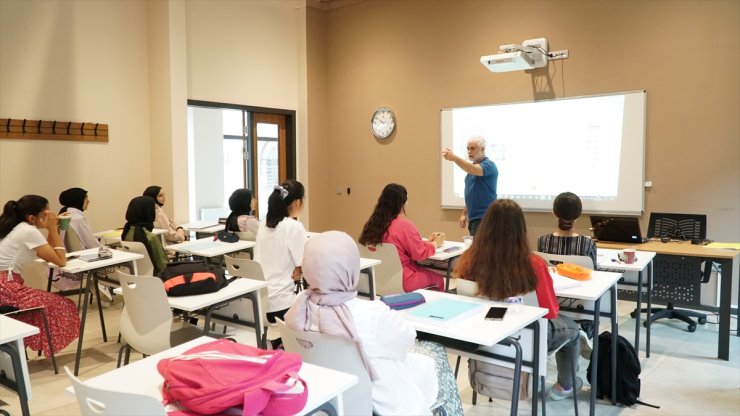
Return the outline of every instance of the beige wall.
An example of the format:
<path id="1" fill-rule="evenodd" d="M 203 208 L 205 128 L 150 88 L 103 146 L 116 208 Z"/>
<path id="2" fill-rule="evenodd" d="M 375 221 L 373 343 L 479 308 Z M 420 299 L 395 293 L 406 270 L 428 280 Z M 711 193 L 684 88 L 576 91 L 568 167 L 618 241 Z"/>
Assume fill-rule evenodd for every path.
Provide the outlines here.
<path id="1" fill-rule="evenodd" d="M 88 190 L 91 201 L 88 218 L 93 228 L 99 230 L 123 225 L 126 203 L 134 195 L 139 195 L 150 179 L 149 91 L 147 42 L 147 18 L 145 2 L 13 1 L 2 0 L 0 4 L 0 117 L 108 123 L 111 138 L 108 143 L 0 140 L 0 200 L 3 204 L 30 192 L 48 197 L 52 209 L 59 209 L 58 194 L 69 187 L 81 187 Z"/>
<path id="2" fill-rule="evenodd" d="M 439 112 L 441 108 L 644 89 L 648 90 L 646 162 L 646 178 L 655 184 L 646 193 L 645 211 L 708 213 L 710 238 L 737 241 L 740 236 L 740 3 L 736 1 L 640 1 L 408 1 L 368 1 L 327 11 L 324 15 L 309 20 L 309 51 L 322 55 L 322 76 L 310 76 L 311 144 L 321 127 L 323 151 L 319 157 L 309 152 L 312 161 L 332 161 L 311 166 L 314 192 L 321 186 L 322 201 L 313 200 L 312 227 L 316 229 L 338 228 L 357 237 L 383 186 L 391 181 L 406 185 L 410 194 L 408 214 L 422 232 L 445 231 L 451 239 L 459 239 L 464 233 L 454 225 L 460 212 L 439 209 Z M 481 55 L 496 53 L 499 45 L 546 36 L 552 50 L 569 49 L 570 59 L 550 63 L 546 71 L 492 74 L 478 62 Z M 375 141 L 367 125 L 375 107 L 389 105 L 397 114 L 397 131 L 388 145 Z M 531 240 L 554 227 L 550 214 L 527 214 Z M 351 196 L 334 194 L 335 187 L 352 188 Z M 576 224 L 581 232 L 587 233 L 587 218 Z M 552 155 L 554 164 L 568 154 Z M 314 71 L 314 59 L 309 61 L 309 74 Z M 706 58 L 709 50 L 718 59 Z M 641 220 L 647 227 L 647 213 Z M 319 100 L 312 100 L 318 89 Z"/>

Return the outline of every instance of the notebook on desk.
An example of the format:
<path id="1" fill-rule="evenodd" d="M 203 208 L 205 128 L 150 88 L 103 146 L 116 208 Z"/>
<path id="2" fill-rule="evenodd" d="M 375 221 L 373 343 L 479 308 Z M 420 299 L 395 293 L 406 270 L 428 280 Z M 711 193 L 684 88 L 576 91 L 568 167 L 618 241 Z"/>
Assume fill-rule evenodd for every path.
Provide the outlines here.
<path id="1" fill-rule="evenodd" d="M 590 216 L 594 236 L 597 240 L 602 241 L 621 242 L 639 244 L 649 240 L 643 237 L 641 232 L 638 218 L 634 217 L 602 216 Z"/>

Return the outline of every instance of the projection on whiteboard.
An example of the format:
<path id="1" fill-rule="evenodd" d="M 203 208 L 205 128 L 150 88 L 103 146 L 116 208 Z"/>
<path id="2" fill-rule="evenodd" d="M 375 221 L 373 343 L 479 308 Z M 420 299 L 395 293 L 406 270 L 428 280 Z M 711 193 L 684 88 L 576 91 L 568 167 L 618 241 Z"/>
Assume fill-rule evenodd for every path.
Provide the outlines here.
<path id="1" fill-rule="evenodd" d="M 441 119 L 442 148 L 449 147 L 458 155 L 465 157 L 466 142 L 471 137 L 481 135 L 487 140 L 486 155 L 495 162 L 499 170 L 498 197 L 514 199 L 527 211 L 550 211 L 554 197 L 565 191 L 574 192 L 582 198 L 585 212 L 600 212 L 641 214 L 643 207 L 645 116 L 645 91 L 620 94 L 442 110 Z M 448 208 L 464 206 L 464 172 L 453 164 L 442 160 L 442 206 Z"/>

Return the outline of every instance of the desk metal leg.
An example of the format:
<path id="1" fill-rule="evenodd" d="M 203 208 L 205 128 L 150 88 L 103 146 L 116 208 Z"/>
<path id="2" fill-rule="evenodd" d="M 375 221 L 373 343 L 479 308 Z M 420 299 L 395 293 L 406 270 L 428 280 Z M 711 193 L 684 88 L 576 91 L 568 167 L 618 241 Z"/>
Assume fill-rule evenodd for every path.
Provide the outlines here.
<path id="1" fill-rule="evenodd" d="M 539 413 L 537 408 L 538 404 L 537 400 L 539 392 L 540 377 L 539 370 L 540 362 L 539 364 L 540 352 L 540 324 L 538 320 L 533 323 L 533 329 L 534 333 L 533 338 L 533 369 L 532 378 L 533 376 L 532 385 L 533 390 L 532 399 L 532 415 L 535 416 Z M 544 401 L 544 388 L 542 393 L 543 403 L 543 416 L 546 411 Z"/>
<path id="2" fill-rule="evenodd" d="M 447 259 L 447 269 L 445 283 L 445 292 L 448 292 L 450 283 L 451 275 L 452 269 L 451 271 L 453 261 L 451 260 L 453 259 L 449 259 L 448 261 Z"/>
<path id="3" fill-rule="evenodd" d="M 594 338 L 592 354 L 592 361 L 598 363 L 599 347 L 599 328 L 600 306 L 601 297 L 595 301 L 593 322 L 594 332 Z M 598 365 L 593 365 L 592 368 L 591 381 L 590 379 L 591 389 L 589 415 L 591 416 L 595 416 L 595 409 L 598 374 Z"/>
<path id="4" fill-rule="evenodd" d="M 77 376 L 79 372 L 79 368 L 84 335 L 86 320 L 86 316 L 88 305 L 90 293 L 90 286 L 93 279 L 93 271 L 89 271 L 87 274 L 82 307 L 82 313 L 80 321 L 80 325 L 77 349 L 76 353 L 75 362 L 74 375 Z"/>
<path id="5" fill-rule="evenodd" d="M 730 326 L 731 316 L 731 298 L 733 271 L 733 259 L 708 259 L 712 261 L 720 260 L 721 283 L 720 296 L 719 319 L 719 331 L 718 354 L 718 359 L 729 361 Z M 740 336 L 740 324 L 739 326 L 737 336 Z M 740 284 L 738 289 L 740 294 Z"/>
<path id="6" fill-rule="evenodd" d="M 255 331 L 257 343 L 261 348 L 266 349 L 267 337 L 266 333 L 263 334 L 263 326 L 262 317 L 260 309 L 259 290 L 247 293 L 245 297 L 250 299 L 252 304 L 255 323 Z"/>
<path id="7" fill-rule="evenodd" d="M 501 341 L 501 344 L 515 347 L 515 355 L 513 389 L 512 393 L 511 410 L 510 412 L 511 416 L 516 416 L 518 412 L 518 403 L 520 391 L 521 374 L 522 352 L 521 346 L 516 339 L 510 337 Z M 533 398 L 533 403 L 536 403 L 536 398 Z"/>
<path id="8" fill-rule="evenodd" d="M 100 320 L 103 339 L 104 342 L 107 342 L 107 334 L 106 332 L 104 318 L 102 304 L 100 295 L 100 291 L 98 283 L 98 280 L 95 275 L 93 271 L 93 283 L 96 295 L 97 303 L 99 314 L 99 318 Z"/>
<path id="9" fill-rule="evenodd" d="M 376 291 L 375 286 L 375 278 L 374 267 L 370 267 L 370 268 L 360 271 L 367 274 L 369 279 L 368 283 L 369 297 L 370 300 L 375 300 Z"/>
<path id="10" fill-rule="evenodd" d="M 611 344 L 611 392 L 612 404 L 616 406 L 616 389 L 617 359 L 617 343 L 618 333 L 617 310 L 617 286 L 615 285 L 610 289 L 611 307 L 611 312 L 610 316 L 611 320 L 611 329 L 612 333 Z M 638 334 L 639 332 L 639 326 L 638 328 Z M 641 292 L 641 285 L 640 290 Z"/>
<path id="11" fill-rule="evenodd" d="M 640 343 L 640 335 L 642 323 L 641 320 L 642 294 L 642 290 L 644 281 L 644 269 L 639 271 L 638 275 L 637 298 L 637 303 L 635 319 L 636 319 L 635 324 L 636 325 L 635 332 L 635 349 L 639 357 Z M 649 317 L 649 310 L 647 314 Z"/>
<path id="12" fill-rule="evenodd" d="M 646 324 L 646 357 L 650 358 L 650 351 L 651 329 L 651 313 L 652 303 L 653 281 L 654 280 L 653 273 L 653 261 L 651 260 L 649 264 L 648 273 L 648 280 L 647 301 Z"/>
<path id="13" fill-rule="evenodd" d="M 26 390 L 26 383 L 24 378 L 20 352 L 16 348 L 9 344 L 0 345 L 0 350 L 6 353 L 10 356 L 13 367 L 14 374 L 22 412 L 22 416 L 29 416 L 30 414 L 28 403 L 28 393 Z"/>

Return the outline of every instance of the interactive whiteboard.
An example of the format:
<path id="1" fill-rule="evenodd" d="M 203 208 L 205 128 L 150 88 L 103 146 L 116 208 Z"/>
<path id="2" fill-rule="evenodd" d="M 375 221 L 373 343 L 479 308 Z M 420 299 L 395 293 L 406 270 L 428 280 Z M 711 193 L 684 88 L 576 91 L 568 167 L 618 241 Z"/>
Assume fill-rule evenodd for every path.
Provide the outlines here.
<path id="1" fill-rule="evenodd" d="M 581 196 L 585 213 L 641 214 L 644 207 L 644 165 L 646 121 L 646 90 L 614 94 L 540 101 L 445 109 L 441 111 L 441 148 L 451 148 L 456 155 L 467 158 L 466 141 L 473 136 L 483 136 L 487 141 L 486 156 L 496 163 L 499 173 L 497 190 L 498 198 L 515 199 L 526 211 L 551 211 L 553 199 L 561 192 L 569 191 Z M 441 207 L 446 208 L 462 208 L 464 204 L 464 172 L 452 162 L 441 159 Z"/>

